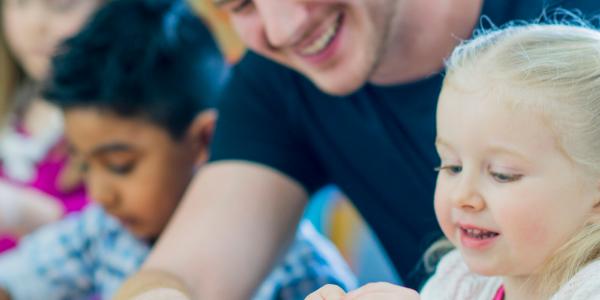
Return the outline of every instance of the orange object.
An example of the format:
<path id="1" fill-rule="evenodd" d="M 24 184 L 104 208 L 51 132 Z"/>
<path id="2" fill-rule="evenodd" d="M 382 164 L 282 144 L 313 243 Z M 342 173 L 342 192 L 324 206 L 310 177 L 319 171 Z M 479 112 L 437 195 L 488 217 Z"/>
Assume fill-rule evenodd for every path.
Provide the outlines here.
<path id="1" fill-rule="evenodd" d="M 245 48 L 229 21 L 227 13 L 217 8 L 209 0 L 189 0 L 191 4 L 201 17 L 208 25 L 215 36 L 217 42 L 228 62 L 233 63 L 237 62 L 241 57 L 245 50 Z"/>

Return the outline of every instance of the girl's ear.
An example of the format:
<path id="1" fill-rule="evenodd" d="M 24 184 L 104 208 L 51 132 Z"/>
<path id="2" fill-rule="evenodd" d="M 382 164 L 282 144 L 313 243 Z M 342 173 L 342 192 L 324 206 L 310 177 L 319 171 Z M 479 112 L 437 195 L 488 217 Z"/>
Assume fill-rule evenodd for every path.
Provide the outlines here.
<path id="1" fill-rule="evenodd" d="M 196 167 L 200 167 L 208 160 L 210 147 L 217 117 L 217 111 L 214 109 L 207 109 L 198 114 L 188 129 L 187 137 L 196 151 L 197 155 L 195 163 Z"/>
<path id="2" fill-rule="evenodd" d="M 592 213 L 593 213 L 595 218 L 599 220 L 600 220 L 600 181 L 599 179 L 596 183 L 596 196 L 595 200 L 594 205 L 592 208 Z"/>

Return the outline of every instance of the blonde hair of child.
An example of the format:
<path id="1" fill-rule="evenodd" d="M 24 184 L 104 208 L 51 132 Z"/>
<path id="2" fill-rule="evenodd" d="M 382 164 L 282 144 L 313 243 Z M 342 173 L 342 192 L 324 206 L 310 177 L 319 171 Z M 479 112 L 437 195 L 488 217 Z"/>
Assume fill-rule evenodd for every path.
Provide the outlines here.
<path id="1" fill-rule="evenodd" d="M 14 96 L 19 85 L 23 84 L 26 77 L 24 72 L 18 65 L 18 64 L 10 52 L 4 33 L 4 29 L 2 25 L 4 22 L 2 18 L 3 13 L 2 8 L 0 4 L 0 128 L 4 126 L 13 107 Z"/>
<path id="2" fill-rule="evenodd" d="M 502 101 L 514 109 L 523 109 L 539 114 L 556 136 L 558 146 L 571 161 L 582 168 L 581 180 L 593 180 L 598 183 L 600 176 L 600 31 L 581 25 L 555 24 L 531 24 L 529 25 L 511 26 L 486 33 L 459 46 L 447 61 L 447 71 L 444 84 L 464 89 L 487 88 L 493 92 L 496 101 Z M 545 296 L 552 295 L 584 266 L 600 257 L 600 219 L 591 215 L 585 226 L 544 263 L 528 283 L 528 287 Z"/>

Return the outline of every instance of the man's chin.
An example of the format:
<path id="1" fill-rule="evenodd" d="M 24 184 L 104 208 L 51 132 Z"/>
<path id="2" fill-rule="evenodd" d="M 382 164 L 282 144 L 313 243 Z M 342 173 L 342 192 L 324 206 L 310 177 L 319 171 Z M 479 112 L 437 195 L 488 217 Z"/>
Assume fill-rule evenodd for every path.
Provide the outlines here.
<path id="1" fill-rule="evenodd" d="M 354 78 L 350 79 L 346 79 L 342 77 L 338 77 L 331 75 L 327 78 L 319 78 L 311 79 L 314 84 L 322 91 L 330 95 L 339 97 L 346 96 L 355 92 L 359 89 L 366 83 L 366 79 L 364 80 L 358 80 Z"/>

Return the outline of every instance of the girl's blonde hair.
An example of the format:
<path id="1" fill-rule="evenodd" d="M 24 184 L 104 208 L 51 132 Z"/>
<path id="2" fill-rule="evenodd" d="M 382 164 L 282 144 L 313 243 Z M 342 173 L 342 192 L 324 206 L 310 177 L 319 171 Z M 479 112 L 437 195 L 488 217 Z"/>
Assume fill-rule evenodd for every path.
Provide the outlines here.
<path id="1" fill-rule="evenodd" d="M 600 177 L 600 32 L 590 27 L 579 25 L 555 24 L 532 24 L 507 27 L 490 31 L 457 47 L 447 62 L 445 84 L 467 89 L 475 82 L 479 89 L 483 85 L 493 92 L 497 101 L 503 101 L 515 109 L 526 109 L 539 114 L 555 133 L 559 147 L 575 164 L 583 167 L 582 180 L 593 179 L 596 183 Z M 528 284 L 542 296 L 550 296 L 584 266 L 600 257 L 600 219 L 591 215 L 586 225 L 569 241 L 564 245 L 545 263 Z"/>
<path id="2" fill-rule="evenodd" d="M 26 77 L 24 72 L 20 67 L 10 52 L 4 33 L 4 29 L 2 25 L 4 22 L 2 18 L 2 5 L 0 5 L 0 128 L 4 126 L 7 120 L 8 116 L 12 110 L 14 103 L 14 96 L 18 87 L 25 81 Z"/>

